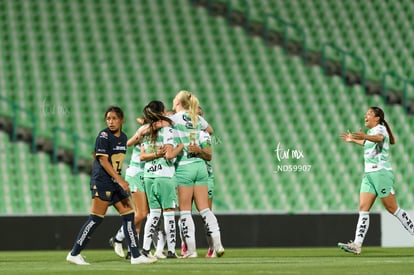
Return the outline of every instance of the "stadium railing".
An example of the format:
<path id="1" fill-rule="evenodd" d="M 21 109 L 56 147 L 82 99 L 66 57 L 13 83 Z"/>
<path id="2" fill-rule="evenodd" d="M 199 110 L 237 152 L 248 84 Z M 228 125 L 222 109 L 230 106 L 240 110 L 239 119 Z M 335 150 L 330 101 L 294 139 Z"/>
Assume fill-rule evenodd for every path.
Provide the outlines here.
<path id="1" fill-rule="evenodd" d="M 300 53 L 305 64 L 310 57 L 307 56 L 311 49 L 307 47 L 306 35 L 305 31 L 296 24 L 271 14 L 264 14 L 262 18 L 262 22 L 253 22 L 251 14 L 252 10 L 247 0 L 240 0 L 237 5 L 234 4 L 235 0 L 190 0 L 194 4 L 206 7 L 212 15 L 218 15 L 225 16 L 230 24 L 239 25 L 243 27 L 249 34 L 262 36 L 268 46 L 277 45 L 282 46 L 285 53 Z M 335 62 L 327 57 L 327 51 L 329 48 L 339 53 L 341 61 L 341 66 L 335 66 L 333 75 L 337 74 L 341 76 L 346 85 L 360 84 L 366 90 L 368 94 L 375 94 L 368 91 L 374 86 L 383 86 L 377 93 L 382 93 L 385 103 L 390 104 L 401 104 L 407 114 L 414 114 L 414 103 L 409 95 L 409 87 L 414 87 L 414 81 L 403 78 L 394 73 L 386 71 L 382 73 L 382 79 L 368 84 L 366 79 L 367 71 L 367 65 L 361 57 L 349 51 L 343 49 L 334 44 L 331 40 L 322 45 L 321 53 L 322 57 L 321 65 L 324 72 L 326 73 L 329 62 Z M 403 83 L 402 99 L 397 96 L 393 96 L 387 91 L 388 81 L 388 76 L 396 79 Z M 347 62 L 348 58 L 359 63 L 361 76 L 355 73 L 350 71 Z M 282 25 L 282 32 L 273 32 L 269 27 L 271 18 L 277 21 L 279 25 Z M 300 45 L 293 39 L 289 38 L 289 30 L 293 29 L 300 37 Z"/>
<path id="2" fill-rule="evenodd" d="M 276 20 L 277 24 L 282 26 L 282 47 L 285 53 L 288 53 L 288 40 L 289 30 L 293 30 L 294 32 L 299 34 L 300 38 L 299 50 L 301 53 L 304 64 L 306 64 L 307 57 L 306 48 L 306 35 L 303 29 L 293 23 L 287 21 L 279 17 L 275 16 L 271 14 L 267 14 L 264 18 L 264 40 L 267 45 L 269 41 L 269 37 L 271 20 L 272 19 Z"/>
<path id="3" fill-rule="evenodd" d="M 345 84 L 346 84 L 347 68 L 347 57 L 349 57 L 359 63 L 361 67 L 361 84 L 364 88 L 365 87 L 366 75 L 366 67 L 365 63 L 362 58 L 354 54 L 347 51 L 332 43 L 329 42 L 322 45 L 322 69 L 326 76 L 327 72 L 328 56 L 328 50 L 331 49 L 333 50 L 340 55 L 341 63 L 341 76 Z"/>
<path id="4" fill-rule="evenodd" d="M 72 166 L 72 170 L 73 174 L 78 174 L 79 170 L 80 153 L 83 151 L 80 151 L 80 144 L 82 143 L 89 147 L 90 143 L 88 141 L 83 139 L 78 135 L 67 129 L 62 128 L 57 126 L 53 127 L 53 143 L 52 160 L 54 164 L 61 160 L 66 163 Z M 59 134 L 62 134 L 70 139 L 74 143 L 68 149 L 64 149 L 61 147 L 59 145 L 61 139 Z"/>
<path id="5" fill-rule="evenodd" d="M 15 103 L 9 99 L 1 96 L 0 99 L 1 100 L 7 103 L 12 109 L 12 120 L 11 139 L 13 142 L 17 141 L 18 137 L 18 130 L 21 123 L 20 122 L 19 118 L 22 114 L 28 116 L 31 123 L 31 132 L 29 138 L 31 141 L 31 149 L 32 153 L 35 153 L 37 149 L 36 145 L 37 131 L 37 119 L 34 113 L 27 109 L 26 109 Z"/>
<path id="6" fill-rule="evenodd" d="M 401 102 L 406 113 L 411 113 L 413 107 L 409 100 L 414 98 L 413 93 L 410 93 L 409 87 L 414 88 L 414 84 L 412 80 L 404 78 L 394 72 L 390 71 L 385 71 L 382 75 L 382 95 L 384 102 L 388 102 L 390 97 L 392 96 L 391 93 L 393 93 L 392 89 L 392 85 L 402 86 L 402 95 L 394 94 L 395 99 L 397 103 Z M 390 80 L 394 82 L 390 83 Z"/>

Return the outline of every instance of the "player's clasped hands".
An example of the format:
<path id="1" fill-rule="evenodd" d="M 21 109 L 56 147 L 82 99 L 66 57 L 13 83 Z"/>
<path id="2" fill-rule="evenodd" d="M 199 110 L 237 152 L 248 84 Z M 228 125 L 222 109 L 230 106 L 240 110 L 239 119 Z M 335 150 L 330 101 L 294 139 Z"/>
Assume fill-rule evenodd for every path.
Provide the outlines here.
<path id="1" fill-rule="evenodd" d="M 156 153 L 157 157 L 164 157 L 165 153 L 166 153 L 166 149 L 165 146 L 160 146 L 159 148 L 158 146 Z"/>
<path id="2" fill-rule="evenodd" d="M 194 141 L 192 144 L 191 142 L 188 146 L 188 151 L 192 153 L 200 153 L 201 149 Z"/>

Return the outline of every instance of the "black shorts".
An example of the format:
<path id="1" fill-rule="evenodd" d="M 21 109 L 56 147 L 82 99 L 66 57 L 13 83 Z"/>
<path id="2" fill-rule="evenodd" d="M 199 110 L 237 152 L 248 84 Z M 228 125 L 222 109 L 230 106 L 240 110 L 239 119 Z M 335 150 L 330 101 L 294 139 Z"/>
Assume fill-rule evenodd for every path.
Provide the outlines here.
<path id="1" fill-rule="evenodd" d="M 129 194 L 122 189 L 122 187 L 117 184 L 115 185 L 111 188 L 101 188 L 99 184 L 95 184 L 91 186 L 91 192 L 92 198 L 97 197 L 98 197 L 102 200 L 111 202 L 110 203 L 110 205 L 112 205 L 127 198 L 129 198 Z"/>

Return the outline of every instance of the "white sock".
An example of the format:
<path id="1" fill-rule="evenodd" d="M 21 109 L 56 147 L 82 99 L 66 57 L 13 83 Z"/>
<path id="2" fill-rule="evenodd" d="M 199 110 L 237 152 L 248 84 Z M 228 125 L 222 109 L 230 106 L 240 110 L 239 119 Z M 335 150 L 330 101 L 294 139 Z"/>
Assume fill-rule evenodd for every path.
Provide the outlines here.
<path id="1" fill-rule="evenodd" d="M 211 234 L 208 229 L 206 223 L 205 226 L 206 239 L 209 249 L 214 249 L 213 242 L 211 235 Z"/>
<path id="2" fill-rule="evenodd" d="M 161 228 L 158 228 L 157 235 L 156 253 L 161 253 L 165 250 L 164 249 L 166 242 L 166 238 L 165 233 L 163 227 L 164 227 L 164 223 L 163 223 Z"/>
<path id="3" fill-rule="evenodd" d="M 163 213 L 164 219 L 164 229 L 166 236 L 167 245 L 168 251 L 175 253 L 176 239 L 176 229 L 175 216 L 174 211 L 169 211 L 171 212 L 165 212 Z"/>
<path id="4" fill-rule="evenodd" d="M 414 235 L 414 226 L 413 222 L 406 211 L 400 208 L 399 207 L 393 215 L 399 219 L 399 220 L 407 231 L 412 235 Z"/>
<path id="5" fill-rule="evenodd" d="M 115 236 L 115 239 L 118 241 L 122 242 L 125 238 L 124 229 L 123 231 L 123 226 L 121 226 L 119 230 L 117 232 Z"/>
<path id="6" fill-rule="evenodd" d="M 182 229 L 181 216 L 178 220 L 178 228 L 179 234 L 181 241 L 181 246 L 184 245 L 185 245 L 185 241 L 184 237 L 182 233 Z"/>
<path id="7" fill-rule="evenodd" d="M 221 238 L 219 226 L 216 216 L 213 213 L 209 208 L 207 208 L 200 211 L 200 214 L 202 218 L 205 225 L 206 230 L 206 234 L 210 235 L 214 247 L 217 248 L 221 246 Z"/>
<path id="8" fill-rule="evenodd" d="M 164 231 L 164 226 L 163 217 L 161 214 L 158 224 L 152 237 L 152 243 L 157 252 L 158 251 L 157 248 L 160 235 L 162 239 L 162 236 L 166 233 L 162 232 Z M 163 247 L 161 251 L 162 253 L 163 249 Z"/>
<path id="9" fill-rule="evenodd" d="M 187 249 L 188 253 L 192 253 L 196 252 L 195 231 L 195 227 L 194 222 L 192 218 L 191 211 L 180 211 L 180 217 L 183 239 L 184 239 L 187 246 Z"/>
<path id="10" fill-rule="evenodd" d="M 355 235 L 354 243 L 361 245 L 362 245 L 363 242 L 369 227 L 369 220 L 370 222 L 369 216 L 369 212 L 364 211 L 360 211 L 357 225 Z"/>
<path id="11" fill-rule="evenodd" d="M 150 209 L 150 213 L 147 217 L 147 219 L 144 230 L 143 243 L 143 249 L 148 251 L 151 249 L 152 237 L 154 235 L 155 231 L 161 216 L 161 209 Z"/>

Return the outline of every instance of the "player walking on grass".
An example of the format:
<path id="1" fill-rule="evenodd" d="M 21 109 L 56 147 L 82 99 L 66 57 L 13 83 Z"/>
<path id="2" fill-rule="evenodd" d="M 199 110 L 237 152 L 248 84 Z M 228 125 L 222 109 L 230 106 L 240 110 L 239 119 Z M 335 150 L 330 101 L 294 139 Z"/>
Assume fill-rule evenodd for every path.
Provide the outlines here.
<path id="1" fill-rule="evenodd" d="M 180 215 L 180 220 L 183 236 L 188 249 L 183 257 L 188 258 L 197 257 L 195 238 L 195 227 L 191 212 L 193 199 L 207 229 L 211 234 L 212 240 L 217 256 L 221 257 L 224 253 L 224 249 L 221 242 L 221 236 L 218 222 L 216 217 L 209 207 L 208 202 L 208 174 L 205 161 L 196 154 L 188 150 L 188 145 L 196 143 L 199 139 L 200 133 L 203 129 L 212 132 L 211 128 L 205 120 L 197 114 L 199 105 L 198 100 L 193 94 L 187 91 L 180 91 L 175 97 L 173 101 L 173 110 L 177 112 L 170 117 L 174 124 L 174 128 L 177 133 L 177 137 L 184 146 L 183 153 L 177 157 L 178 163 L 175 175 L 178 186 L 178 192 Z"/>
<path id="2" fill-rule="evenodd" d="M 367 134 L 362 131 L 353 133 L 348 132 L 341 135 L 342 140 L 346 142 L 352 142 L 364 147 L 365 173 L 361 185 L 360 192 L 359 215 L 358 222 L 356 228 L 354 240 L 348 243 L 338 243 L 338 246 L 345 251 L 356 254 L 360 254 L 363 242 L 369 227 L 369 212 L 373 204 L 378 196 L 388 212 L 394 215 L 411 235 L 414 235 L 414 225 L 412 220 L 409 216 L 406 211 L 399 207 L 396 201 L 394 186 L 394 174 L 389 159 L 389 154 L 390 144 L 396 143 L 390 127 L 384 118 L 384 114 L 383 110 L 377 107 L 370 107 L 365 115 L 365 126 L 369 128 Z"/>
<path id="3" fill-rule="evenodd" d="M 149 211 L 148 208 L 147 199 L 144 186 L 144 168 L 145 162 L 140 161 L 142 135 L 146 126 L 141 126 L 132 137 L 127 141 L 127 147 L 134 146 L 130 162 L 128 167 L 126 170 L 126 174 L 125 178 L 129 185 L 131 191 L 131 195 L 134 208 L 135 217 L 134 218 L 138 239 L 141 228 L 141 224 L 146 217 Z M 125 256 L 122 244 L 125 238 L 125 233 L 122 225 L 114 237 L 111 237 L 109 241 L 110 245 L 114 248 L 115 253 L 120 257 L 125 257 Z M 125 259 L 128 259 L 132 256 L 128 246 L 128 252 Z"/>
<path id="4" fill-rule="evenodd" d="M 154 235 L 157 231 L 157 227 L 162 215 L 163 216 L 165 236 L 168 250 L 167 258 L 177 258 L 175 251 L 176 241 L 176 232 L 175 211 L 178 201 L 177 197 L 176 184 L 174 176 L 175 170 L 175 158 L 182 150 L 184 146 L 182 143 L 176 144 L 174 141 L 174 129 L 171 127 L 172 121 L 165 116 L 165 107 L 163 103 L 159 101 L 151 101 L 144 109 L 144 119 L 149 125 L 149 133 L 144 137 L 140 157 L 141 161 L 145 161 L 144 174 L 144 182 L 150 211 L 144 229 L 143 248 L 142 253 L 150 258 L 150 248 Z M 161 123 L 169 125 L 170 126 L 158 127 Z"/>
<path id="5" fill-rule="evenodd" d="M 68 254 L 66 258 L 67 261 L 78 265 L 90 265 L 84 259 L 80 253 L 85 248 L 93 233 L 103 220 L 109 206 L 113 205 L 122 217 L 123 228 L 126 236 L 127 242 L 131 250 L 131 264 L 145 264 L 155 262 L 157 259 L 151 259 L 141 255 L 138 249 L 139 243 L 134 222 L 134 212 L 129 199 L 129 194 L 130 190 L 128 182 L 121 177 L 122 166 L 126 151 L 127 136 L 122 131 L 122 125 L 124 121 L 123 111 L 118 107 L 112 106 L 105 113 L 105 119 L 107 127 L 98 134 L 95 144 L 95 158 L 92 170 L 91 177 L 90 187 L 92 195 L 92 203 L 89 218 L 81 228 L 72 249 Z"/>

